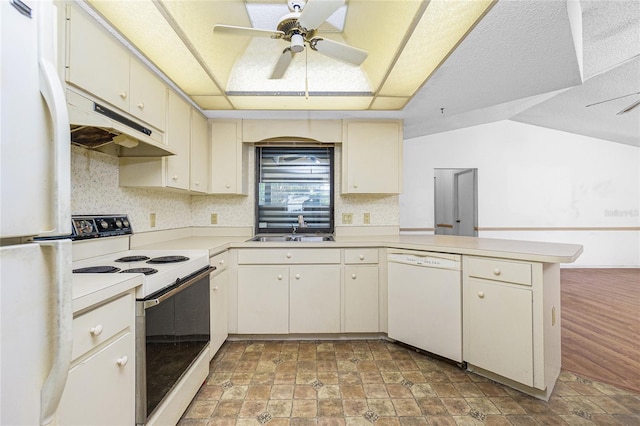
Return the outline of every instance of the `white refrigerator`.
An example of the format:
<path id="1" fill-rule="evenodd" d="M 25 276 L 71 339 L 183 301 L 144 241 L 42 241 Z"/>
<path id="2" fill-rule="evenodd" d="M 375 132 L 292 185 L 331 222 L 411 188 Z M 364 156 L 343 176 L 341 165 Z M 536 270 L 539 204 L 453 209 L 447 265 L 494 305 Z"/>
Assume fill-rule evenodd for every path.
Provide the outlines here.
<path id="1" fill-rule="evenodd" d="M 56 66 L 57 50 L 56 7 L 51 0 L 0 0 L 0 277 L 0 425 L 34 425 L 55 423 L 55 413 L 65 384 L 71 356 L 72 335 L 71 278 L 71 242 L 67 239 L 33 242 L 33 236 L 70 235 L 70 152 L 69 123 L 63 88 Z"/>

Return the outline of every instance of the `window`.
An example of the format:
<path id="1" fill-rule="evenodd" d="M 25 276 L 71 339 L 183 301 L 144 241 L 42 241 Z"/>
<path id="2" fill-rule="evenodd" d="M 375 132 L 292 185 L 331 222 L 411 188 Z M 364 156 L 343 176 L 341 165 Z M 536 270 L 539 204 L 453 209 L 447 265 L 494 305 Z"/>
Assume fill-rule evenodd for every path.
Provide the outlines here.
<path id="1" fill-rule="evenodd" d="M 256 147 L 256 233 L 288 233 L 295 230 L 300 233 L 332 233 L 334 228 L 333 211 L 333 177 L 334 173 L 333 160 L 334 148 L 329 147 Z"/>

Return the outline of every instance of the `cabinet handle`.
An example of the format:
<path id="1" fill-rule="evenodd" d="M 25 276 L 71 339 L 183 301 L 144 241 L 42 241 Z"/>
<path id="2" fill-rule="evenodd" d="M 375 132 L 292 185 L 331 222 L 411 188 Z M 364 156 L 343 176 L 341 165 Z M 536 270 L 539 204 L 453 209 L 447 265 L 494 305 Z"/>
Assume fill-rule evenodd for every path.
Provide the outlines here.
<path id="1" fill-rule="evenodd" d="M 501 270 L 499 268 L 495 268 L 493 271 L 494 275 L 499 276 L 501 274 Z"/>
<path id="2" fill-rule="evenodd" d="M 100 335 L 101 334 L 103 330 L 103 326 L 100 324 L 90 329 L 90 334 L 95 337 Z"/>
<path id="3" fill-rule="evenodd" d="M 292 257 L 291 253 L 287 253 L 286 256 L 286 258 L 291 258 Z"/>
<path id="4" fill-rule="evenodd" d="M 216 291 L 220 288 L 218 286 L 214 286 L 213 288 L 212 286 L 212 291 Z"/>
<path id="5" fill-rule="evenodd" d="M 360 260 L 364 260 L 365 258 L 366 257 L 362 254 L 360 254 L 359 257 Z"/>
<path id="6" fill-rule="evenodd" d="M 300 274 L 296 274 L 295 277 L 295 279 L 299 280 L 301 277 L 301 275 Z"/>
<path id="7" fill-rule="evenodd" d="M 352 280 L 353 279 L 356 279 L 357 277 L 357 276 L 355 273 L 351 275 Z"/>
<path id="8" fill-rule="evenodd" d="M 283 276 L 282 275 L 278 275 L 277 278 L 278 280 L 282 280 L 283 278 Z"/>
<path id="9" fill-rule="evenodd" d="M 479 291 L 478 293 L 478 297 L 482 299 L 486 296 L 485 295 L 483 291 Z"/>
<path id="10" fill-rule="evenodd" d="M 119 94 L 122 99 L 126 99 L 128 95 L 127 92 L 123 92 L 125 91 L 121 92 L 119 93 L 121 94 Z"/>
<path id="11" fill-rule="evenodd" d="M 124 367 L 128 362 L 128 358 L 126 355 L 122 357 L 118 359 L 117 358 L 116 364 L 120 367 Z"/>
<path id="12" fill-rule="evenodd" d="M 141 102 L 137 104 L 137 107 L 142 110 L 143 108 L 144 110 L 144 104 L 145 103 Z"/>

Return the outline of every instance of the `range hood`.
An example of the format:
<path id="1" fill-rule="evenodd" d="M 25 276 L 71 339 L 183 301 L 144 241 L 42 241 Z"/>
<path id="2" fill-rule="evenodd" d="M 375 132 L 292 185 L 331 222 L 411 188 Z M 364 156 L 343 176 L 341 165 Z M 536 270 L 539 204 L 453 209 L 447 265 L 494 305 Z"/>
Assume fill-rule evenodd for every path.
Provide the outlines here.
<path id="1" fill-rule="evenodd" d="M 163 157 L 177 154 L 170 147 L 162 143 L 162 135 L 122 115 L 112 108 L 101 104 L 71 90 L 67 90 L 67 101 L 69 113 L 71 137 L 72 144 L 99 151 L 120 157 Z"/>

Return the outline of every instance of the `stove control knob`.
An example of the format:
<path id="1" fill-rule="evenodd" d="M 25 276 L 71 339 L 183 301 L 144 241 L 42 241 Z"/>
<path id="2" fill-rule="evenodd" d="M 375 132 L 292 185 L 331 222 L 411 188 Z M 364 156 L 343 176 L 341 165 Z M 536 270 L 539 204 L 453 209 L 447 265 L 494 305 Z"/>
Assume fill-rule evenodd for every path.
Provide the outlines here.
<path id="1" fill-rule="evenodd" d="M 122 224 L 123 222 L 124 227 L 128 228 L 130 226 L 129 223 L 127 219 L 123 219 Z"/>
<path id="2" fill-rule="evenodd" d="M 108 228 L 108 224 L 103 218 L 100 222 L 100 225 L 103 229 L 107 229 Z"/>
<path id="3" fill-rule="evenodd" d="M 78 231 L 82 234 L 87 233 L 91 233 L 93 230 L 93 226 L 91 222 L 86 220 L 83 220 L 79 222 L 79 227 Z"/>
<path id="4" fill-rule="evenodd" d="M 122 228 L 123 223 L 120 219 L 116 219 L 115 222 L 116 227 L 121 228 Z"/>

